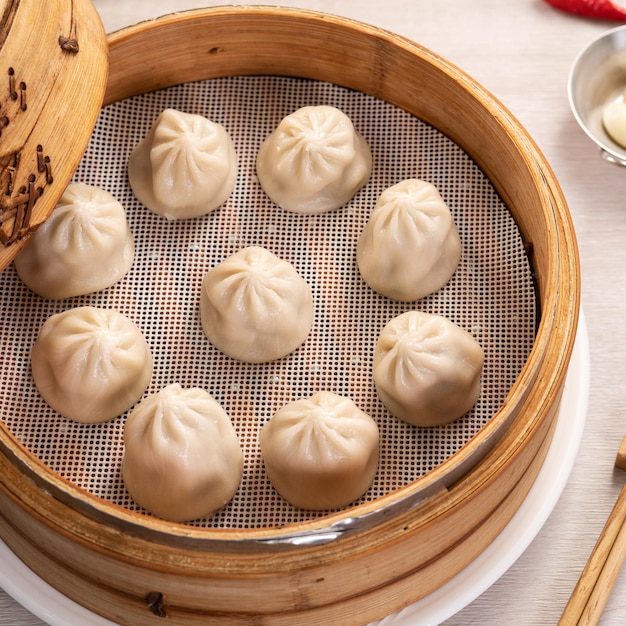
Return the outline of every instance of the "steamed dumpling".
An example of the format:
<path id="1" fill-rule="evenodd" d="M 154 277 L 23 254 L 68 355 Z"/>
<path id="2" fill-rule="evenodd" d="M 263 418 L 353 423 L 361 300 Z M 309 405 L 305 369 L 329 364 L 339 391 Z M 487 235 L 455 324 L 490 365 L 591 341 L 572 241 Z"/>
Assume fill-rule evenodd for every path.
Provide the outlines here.
<path id="1" fill-rule="evenodd" d="M 70 183 L 63 194 L 49 219 L 43 223 L 14 261 L 15 267 L 22 281 L 34 292 L 44 298 L 61 299 L 92 293 L 109 287 L 125 276 L 134 261 L 134 244 L 124 208 L 111 194 L 100 188 L 81 183 Z"/>
<path id="2" fill-rule="evenodd" d="M 259 151 L 256 165 L 258 178 L 264 191 L 276 204 L 292 212 L 314 214 L 334 210 L 347 203 L 370 177 L 372 166 L 371 152 L 364 138 L 354 127 L 348 116 L 334 106 L 305 106 L 285 117 L 274 131 L 263 143 Z"/>
<path id="3" fill-rule="evenodd" d="M 232 140 L 224 127 L 200 115 L 181 112 L 174 109 L 166 109 L 159 115 L 146 137 L 135 147 L 130 156 L 128 167 L 129 182 L 138 200 L 150 210 L 171 220 L 192 218 L 208 214 L 224 203 L 233 191 L 237 175 L 237 158 Z"/>
<path id="4" fill-rule="evenodd" d="M 252 246 L 240 250 L 207 272 L 202 282 L 201 299 L 201 319 L 204 332 L 213 345 L 230 357 L 245 362 L 256 363 L 272 361 L 291 353 L 304 342 L 310 331 L 313 319 L 313 302 L 311 288 L 291 264 L 279 258 L 263 247 Z"/>
<path id="5" fill-rule="evenodd" d="M 128 318 L 117 311 L 89 306 L 82 306 L 53 315 L 44 322 L 31 351 L 31 364 L 34 381 L 43 399 L 56 411 L 65 417 L 83 423 L 96 423 L 110 420 L 128 410 L 144 393 L 152 376 L 153 364 L 150 349 L 140 329 Z"/>
<path id="6" fill-rule="evenodd" d="M 605 130 L 613 141 L 623 148 L 626 148 L 626 91 L 616 100 L 614 100 L 605 105 L 602 114 L 602 122 Z"/>
<path id="7" fill-rule="evenodd" d="M 372 213 L 357 242 L 357 263 L 363 279 L 372 289 L 391 299 L 399 301 L 415 301 L 437 291 L 447 283 L 458 266 L 461 254 L 461 244 L 458 232 L 447 205 L 433 184 L 417 179 L 409 179 L 390 187 L 381 194 Z"/>
<path id="8" fill-rule="evenodd" d="M 461 417 L 471 409 L 479 397 L 484 356 L 482 348 L 471 335 L 449 320 L 440 316 L 417 311 L 408 311 L 391 320 L 380 333 L 374 354 L 373 377 L 379 397 L 391 414 L 400 419 L 416 426 L 434 426 L 450 422 Z"/>
<path id="9" fill-rule="evenodd" d="M 207 392 L 200 388 L 183 389 L 179 384 L 171 384 L 154 394 L 147 396 L 128 416 L 124 429 L 124 441 L 125 449 L 122 467 L 123 478 L 127 489 L 134 500 L 141 506 L 158 517 L 171 521 L 188 521 L 209 515 L 227 504 L 238 490 L 243 474 L 243 453 L 234 427 L 228 415 L 217 401 Z"/>
<path id="10" fill-rule="evenodd" d="M 378 466 L 379 448 L 379 431 L 375 421 L 355 405 L 351 399 L 323 390 L 310 397 L 291 402 L 279 409 L 260 430 L 259 443 L 268 478 L 280 495 L 295 507 L 314 510 L 334 509 L 345 506 L 364 494 L 372 484 Z"/>

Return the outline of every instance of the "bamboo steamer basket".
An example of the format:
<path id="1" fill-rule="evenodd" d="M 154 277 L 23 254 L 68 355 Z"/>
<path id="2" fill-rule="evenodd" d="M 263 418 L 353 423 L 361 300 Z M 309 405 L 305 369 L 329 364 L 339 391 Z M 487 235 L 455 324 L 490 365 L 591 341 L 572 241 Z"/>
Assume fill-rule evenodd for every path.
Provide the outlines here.
<path id="1" fill-rule="evenodd" d="M 548 164 L 528 134 L 503 106 L 461 70 L 417 44 L 392 33 L 343 18 L 296 9 L 260 7 L 218 7 L 173 14 L 108 35 L 109 78 L 104 97 L 104 105 L 141 93 L 206 78 L 245 75 L 279 75 L 326 81 L 374 96 L 405 110 L 445 133 L 471 156 L 488 177 L 515 218 L 528 249 L 536 280 L 540 317 L 531 354 L 500 410 L 468 444 L 424 477 L 384 497 L 317 520 L 275 528 L 242 530 L 202 529 L 162 521 L 114 506 L 85 492 L 59 476 L 28 452 L 3 425 L 0 431 L 0 534 L 9 547 L 45 580 L 85 607 L 119 624 L 156 624 L 164 615 L 173 624 L 267 625 L 320 624 L 362 625 L 396 611 L 434 591 L 477 557 L 511 520 L 535 480 L 551 442 L 577 326 L 579 306 L 579 269 L 575 235 L 564 197 Z"/>

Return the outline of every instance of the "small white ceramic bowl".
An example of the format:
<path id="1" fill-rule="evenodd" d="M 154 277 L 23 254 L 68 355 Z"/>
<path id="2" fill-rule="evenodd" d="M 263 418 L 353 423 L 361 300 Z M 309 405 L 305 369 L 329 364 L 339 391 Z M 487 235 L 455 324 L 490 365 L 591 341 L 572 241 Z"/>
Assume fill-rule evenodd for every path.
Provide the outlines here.
<path id="1" fill-rule="evenodd" d="M 594 40 L 579 53 L 574 62 L 568 79 L 568 97 L 573 114 L 583 130 L 598 146 L 603 157 L 611 162 L 626 166 L 626 149 L 615 142 L 605 130 L 602 120 L 603 110 L 609 103 L 622 98 L 626 87 L 626 24 L 607 31 Z"/>

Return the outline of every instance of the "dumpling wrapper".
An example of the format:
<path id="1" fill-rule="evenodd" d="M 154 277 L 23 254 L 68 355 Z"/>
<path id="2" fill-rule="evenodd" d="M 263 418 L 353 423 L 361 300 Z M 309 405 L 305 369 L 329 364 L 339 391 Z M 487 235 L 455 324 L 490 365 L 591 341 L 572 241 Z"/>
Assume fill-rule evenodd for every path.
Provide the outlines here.
<path id="1" fill-rule="evenodd" d="M 357 262 L 362 278 L 375 291 L 391 299 L 399 301 L 416 301 L 440 289 L 449 281 L 457 267 L 461 256 L 461 244 L 458 232 L 447 205 L 433 184 L 417 179 L 409 179 L 390 187 L 381 194 L 373 211 L 357 242 Z"/>
<path id="2" fill-rule="evenodd" d="M 40 227 L 14 261 L 15 267 L 20 278 L 33 292 L 46 299 L 63 299 L 100 291 L 113 285 L 126 275 L 133 263 L 135 250 L 132 235 L 123 206 L 109 193 L 101 188 L 81 183 L 69 183 L 51 215 Z"/>
<path id="3" fill-rule="evenodd" d="M 200 115 L 181 112 L 174 109 L 166 109 L 158 116 L 146 137 L 133 149 L 129 158 L 128 169 L 129 182 L 134 193 L 141 203 L 150 210 L 171 220 L 195 218 L 210 213 L 222 205 L 231 194 L 234 188 L 238 171 L 237 157 L 232 140 L 224 127 Z"/>
<path id="4" fill-rule="evenodd" d="M 42 397 L 53 409 L 66 418 L 85 423 L 96 423 L 108 421 L 120 415 L 133 406 L 146 390 L 152 375 L 153 363 L 150 349 L 139 327 L 126 316 L 114 310 L 83 306 L 52 315 L 45 321 L 31 350 L 31 364 L 34 381 Z"/>
<path id="5" fill-rule="evenodd" d="M 255 363 L 268 362 L 285 356 L 300 346 L 306 339 L 311 329 L 313 320 L 313 300 L 311 288 L 293 266 L 262 247 L 250 246 L 235 253 L 207 272 L 202 281 L 200 304 L 202 328 L 210 342 L 228 356 L 244 362 Z"/>
<path id="6" fill-rule="evenodd" d="M 482 348 L 470 334 L 449 320 L 441 316 L 418 311 L 409 311 L 392 319 L 381 331 L 375 349 L 373 364 L 373 376 L 379 398 L 392 415 L 415 426 L 436 426 L 451 422 L 463 416 L 474 406 L 480 394 L 484 354 Z"/>
<path id="7" fill-rule="evenodd" d="M 124 454 L 122 468 L 124 483 L 132 498 L 146 510 L 165 520 L 179 522 L 188 521 L 209 515 L 223 507 L 232 499 L 239 487 L 243 473 L 243 453 L 234 427 L 227 413 L 209 393 L 200 388 L 183 389 L 179 384 L 172 384 L 145 398 L 128 416 L 124 430 Z"/>
<path id="8" fill-rule="evenodd" d="M 356 129 L 346 114 L 333 106 L 322 105 L 303 107 L 285 117 L 263 143 L 258 153 L 256 165 L 257 175 L 263 189 L 273 202 L 287 210 L 298 213 L 315 214 L 335 210 L 346 204 L 369 179 L 372 168 L 372 156 L 366 141 Z"/>
<path id="9" fill-rule="evenodd" d="M 362 496 L 370 487 L 377 471 L 379 454 L 379 433 L 377 424 L 372 418 L 356 406 L 351 399 L 323 390 L 310 397 L 290 402 L 277 411 L 260 430 L 259 443 L 268 478 L 281 496 L 295 507 L 312 510 L 336 509 L 347 505 Z"/>

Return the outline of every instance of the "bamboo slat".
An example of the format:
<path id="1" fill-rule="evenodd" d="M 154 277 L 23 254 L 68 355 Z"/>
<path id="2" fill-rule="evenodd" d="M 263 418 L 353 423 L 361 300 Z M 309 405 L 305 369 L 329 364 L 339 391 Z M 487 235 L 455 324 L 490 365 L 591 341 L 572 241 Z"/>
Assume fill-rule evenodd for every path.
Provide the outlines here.
<path id="1" fill-rule="evenodd" d="M 0 270 L 7 266 L 27 241 L 31 233 L 49 216 L 79 163 L 92 132 L 100 109 L 108 72 L 106 36 L 100 19 L 91 2 L 84 0 L 69 3 L 62 0 L 10 0 L 0 7 Z"/>

